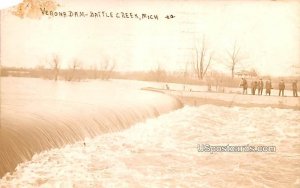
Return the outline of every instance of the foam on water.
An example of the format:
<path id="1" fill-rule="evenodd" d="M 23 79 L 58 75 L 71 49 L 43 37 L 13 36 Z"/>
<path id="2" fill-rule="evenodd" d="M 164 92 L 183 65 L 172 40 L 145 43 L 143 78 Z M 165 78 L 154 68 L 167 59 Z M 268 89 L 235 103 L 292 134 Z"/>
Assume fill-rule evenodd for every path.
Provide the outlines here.
<path id="1" fill-rule="evenodd" d="M 249 108 L 235 107 L 231 108 L 208 105 L 197 107 L 191 107 L 187 106 L 154 119 L 149 119 L 143 123 L 139 123 L 121 132 L 105 134 L 92 139 L 85 140 L 86 146 L 81 141 L 63 148 L 50 150 L 34 156 L 32 160 L 21 164 L 13 174 L 8 174 L 0 180 L 0 184 L 6 187 L 86 187 L 207 187 L 300 187 L 300 115 L 299 111 L 268 108 Z M 200 153 L 197 149 L 197 144 L 226 145 L 265 145 L 276 146 L 276 153 Z"/>
<path id="2" fill-rule="evenodd" d="M 87 138 L 91 138 L 97 135 L 109 132 L 119 131 L 129 127 L 134 123 L 142 121 L 150 117 L 155 117 L 163 113 L 182 107 L 181 103 L 176 99 L 160 93 L 139 90 L 111 82 L 101 81 L 95 81 L 75 83 L 69 82 L 56 82 L 48 80 L 34 79 L 1 78 L 1 104 L 0 147 L 0 178 L 7 172 L 12 172 L 19 163 L 24 162 L 31 159 L 34 154 L 48 149 L 60 147 Z"/>

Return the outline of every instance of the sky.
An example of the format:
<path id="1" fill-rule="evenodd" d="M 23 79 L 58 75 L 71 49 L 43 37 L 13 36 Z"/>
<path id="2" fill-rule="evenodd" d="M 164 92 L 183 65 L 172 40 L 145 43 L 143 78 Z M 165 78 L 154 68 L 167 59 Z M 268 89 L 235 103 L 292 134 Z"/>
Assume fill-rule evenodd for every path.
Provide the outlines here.
<path id="1" fill-rule="evenodd" d="M 58 12 L 71 11 L 83 11 L 89 15 L 84 17 L 54 17 L 45 15 L 34 17 L 30 16 L 21 18 L 11 13 L 12 8 L 7 8 L 1 11 L 1 66 L 28 67 L 47 66 L 46 60 L 51 58 L 55 54 L 60 57 L 62 68 L 67 68 L 75 59 L 81 62 L 82 67 L 87 68 L 100 65 L 103 61 L 108 60 L 116 63 L 116 69 L 120 71 L 132 71 L 153 70 L 159 67 L 169 71 L 184 71 L 185 67 L 191 68 L 191 64 L 196 61 L 196 48 L 200 50 L 204 40 L 208 55 L 213 53 L 213 58 L 209 70 L 221 71 L 230 74 L 229 65 L 229 54 L 235 44 L 240 50 L 238 56 L 237 71 L 254 69 L 262 75 L 283 76 L 295 75 L 296 69 L 292 66 L 299 66 L 300 62 L 300 1 L 204 1 L 180 0 L 158 1 L 129 1 L 115 0 L 111 1 L 75 0 L 59 0 L 59 6 L 54 10 Z M 127 13 L 157 15 L 159 20 L 127 18 L 116 18 L 116 14 Z M 104 11 L 108 13 L 112 12 L 114 18 L 98 18 L 90 17 L 90 11 L 97 12 Z M 169 19 L 165 18 L 168 14 L 176 17 Z"/>

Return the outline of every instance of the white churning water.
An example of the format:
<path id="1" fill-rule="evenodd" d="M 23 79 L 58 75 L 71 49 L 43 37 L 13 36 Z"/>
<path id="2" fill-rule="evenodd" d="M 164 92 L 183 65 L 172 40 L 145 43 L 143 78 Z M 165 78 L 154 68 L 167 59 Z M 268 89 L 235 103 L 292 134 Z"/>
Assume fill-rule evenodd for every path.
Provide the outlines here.
<path id="1" fill-rule="evenodd" d="M 103 134 L 92 139 L 85 139 L 85 147 L 82 141 L 64 147 L 43 152 L 34 156 L 32 160 L 19 165 L 13 174 L 8 174 L 0 180 L 0 184 L 6 187 L 14 186 L 19 187 L 127 187 L 255 187 L 300 187 L 300 116 L 299 111 L 270 108 L 261 108 L 223 107 L 211 105 L 204 105 L 197 107 L 187 106 L 183 108 L 137 124 L 125 130 L 118 132 Z M 198 153 L 197 144 L 226 145 L 253 145 L 276 146 L 276 152 L 270 153 Z"/>
<path id="2" fill-rule="evenodd" d="M 155 117 L 163 113 L 182 107 L 181 103 L 172 97 L 155 92 L 143 91 L 124 85 L 108 81 L 73 82 L 56 82 L 47 80 L 24 78 L 1 78 L 1 112 L 0 143 L 0 178 L 7 172 L 12 172 L 18 164 L 31 159 L 33 155 L 42 151 L 60 147 L 105 133 L 123 130 L 129 127 L 135 123 L 140 122 L 150 117 Z"/>

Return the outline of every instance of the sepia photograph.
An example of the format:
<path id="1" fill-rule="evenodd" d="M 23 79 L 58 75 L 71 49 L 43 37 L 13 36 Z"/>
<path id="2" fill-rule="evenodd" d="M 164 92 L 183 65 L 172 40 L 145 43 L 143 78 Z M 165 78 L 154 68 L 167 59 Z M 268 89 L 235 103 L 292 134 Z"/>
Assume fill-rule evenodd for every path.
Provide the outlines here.
<path id="1" fill-rule="evenodd" d="M 0 7 L 0 188 L 50 187 L 75 188 L 126 188 L 159 188 L 163 187 L 206 188 L 252 187 L 261 188 L 300 188 L 300 0 L 153 0 L 1 0 Z"/>

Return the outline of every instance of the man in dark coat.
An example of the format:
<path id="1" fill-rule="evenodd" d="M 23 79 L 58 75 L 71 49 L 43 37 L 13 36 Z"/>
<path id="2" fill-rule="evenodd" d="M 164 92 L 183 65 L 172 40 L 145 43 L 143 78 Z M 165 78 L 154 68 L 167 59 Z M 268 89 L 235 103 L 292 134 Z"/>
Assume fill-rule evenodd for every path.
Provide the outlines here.
<path id="1" fill-rule="evenodd" d="M 283 97 L 284 95 L 285 84 L 283 80 L 282 79 L 279 83 L 279 96 L 281 96 L 281 93 Z"/>
<path id="2" fill-rule="evenodd" d="M 252 81 L 251 85 L 252 89 L 252 95 L 256 95 L 255 94 L 257 87 L 257 81 Z"/>
<path id="3" fill-rule="evenodd" d="M 243 94 L 247 94 L 247 90 L 248 86 L 247 81 L 245 78 L 242 78 L 242 82 L 241 85 L 243 88 Z"/>
<path id="4" fill-rule="evenodd" d="M 251 84 L 251 94 L 254 95 L 254 81 L 252 79 Z"/>
<path id="5" fill-rule="evenodd" d="M 269 80 L 267 80 L 266 83 L 266 95 L 269 95 L 270 97 L 272 86 L 271 81 Z"/>
<path id="6" fill-rule="evenodd" d="M 292 86 L 293 91 L 293 95 L 294 97 L 298 97 L 297 90 L 297 81 L 295 81 L 297 80 L 293 81 Z"/>
<path id="7" fill-rule="evenodd" d="M 261 78 L 258 82 L 258 95 L 262 95 L 263 89 L 263 85 L 264 85 L 262 80 Z"/>

